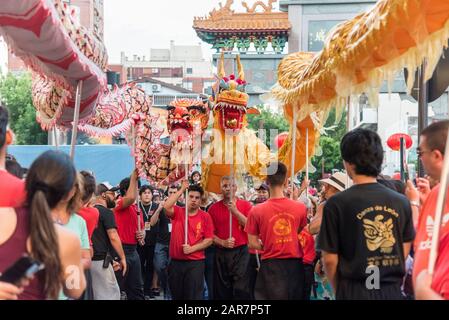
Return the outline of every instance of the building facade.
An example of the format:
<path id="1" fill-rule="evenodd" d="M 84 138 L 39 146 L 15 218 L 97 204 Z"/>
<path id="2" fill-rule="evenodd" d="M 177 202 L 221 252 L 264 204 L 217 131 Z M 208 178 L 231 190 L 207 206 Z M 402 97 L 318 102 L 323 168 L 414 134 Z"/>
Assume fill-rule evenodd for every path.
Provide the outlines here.
<path id="1" fill-rule="evenodd" d="M 200 44 L 188 46 L 184 45 L 177 45 L 171 40 L 169 49 L 151 49 L 149 56 L 139 56 L 135 55 L 128 57 L 123 51 L 121 54 L 121 65 L 126 71 L 126 79 L 129 81 L 137 81 L 144 78 L 153 78 L 194 92 L 200 94 L 214 83 L 215 79 L 213 75 L 212 65 L 209 60 L 204 58 Z"/>
<path id="2" fill-rule="evenodd" d="M 215 67 L 220 57 L 219 51 L 228 52 L 225 56 L 225 70 L 227 74 L 237 74 L 235 57 L 239 54 L 245 73 L 245 79 L 248 84 L 246 90 L 249 96 L 248 106 L 253 106 L 261 104 L 260 95 L 268 92 L 277 80 L 277 68 L 284 55 L 286 45 L 288 41 L 291 24 L 288 19 L 288 13 L 275 11 L 273 5 L 274 1 L 263 2 L 259 1 L 250 6 L 244 2 L 245 11 L 239 12 L 235 11 L 234 1 L 227 1 L 204 16 L 194 18 L 193 27 L 200 39 L 209 44 L 218 51 L 213 56 L 213 62 Z"/>
<path id="3" fill-rule="evenodd" d="M 289 53 L 304 51 L 316 52 L 322 49 L 326 37 L 331 29 L 339 23 L 352 18 L 358 14 L 372 7 L 377 2 L 372 0 L 280 0 L 280 10 L 288 13 L 288 18 L 292 26 L 289 38 Z"/>

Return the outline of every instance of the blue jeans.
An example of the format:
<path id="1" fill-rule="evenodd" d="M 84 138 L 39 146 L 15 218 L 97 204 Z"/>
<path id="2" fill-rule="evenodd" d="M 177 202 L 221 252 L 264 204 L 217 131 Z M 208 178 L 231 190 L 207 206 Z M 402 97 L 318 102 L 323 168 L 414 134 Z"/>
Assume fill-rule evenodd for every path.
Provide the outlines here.
<path id="1" fill-rule="evenodd" d="M 164 292 L 164 298 L 167 300 L 172 299 L 169 291 L 168 280 L 168 275 L 169 253 L 169 245 L 165 245 L 160 243 L 156 243 L 154 254 L 153 263 L 163 290 Z"/>

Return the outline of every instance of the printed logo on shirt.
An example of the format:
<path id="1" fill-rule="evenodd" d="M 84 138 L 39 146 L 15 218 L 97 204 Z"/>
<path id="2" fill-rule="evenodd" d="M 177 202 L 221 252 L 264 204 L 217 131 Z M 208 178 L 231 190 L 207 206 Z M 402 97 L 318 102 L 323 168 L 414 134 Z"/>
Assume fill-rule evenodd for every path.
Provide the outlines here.
<path id="1" fill-rule="evenodd" d="M 273 216 L 269 221 L 271 225 L 273 225 L 272 229 L 275 236 L 276 236 L 275 243 L 279 244 L 291 242 L 293 241 L 292 232 L 293 228 L 291 222 L 294 218 L 291 214 L 285 213 L 280 213 Z"/>
<path id="2" fill-rule="evenodd" d="M 195 234 L 195 238 L 198 239 L 199 239 L 201 234 L 202 224 L 201 222 L 198 222 L 196 226 Z"/>
<path id="3" fill-rule="evenodd" d="M 273 230 L 276 235 L 281 236 L 286 236 L 290 234 L 292 229 L 290 222 L 290 221 L 284 218 L 281 218 L 277 219 L 273 227 Z"/>
<path id="4" fill-rule="evenodd" d="M 432 239 L 434 228 L 434 226 L 435 222 L 433 217 L 432 216 L 428 216 L 426 220 L 426 226 L 427 239 L 424 240 L 420 242 L 418 246 L 418 250 L 429 250 L 431 249 Z M 449 213 L 445 213 L 443 217 L 441 226 L 442 228 L 446 226 L 446 225 L 449 221 Z"/>
<path id="5" fill-rule="evenodd" d="M 373 221 L 367 218 L 363 219 L 364 233 L 366 240 L 367 246 L 370 251 L 375 251 L 379 249 L 383 253 L 390 253 L 393 251 L 393 247 L 396 242 L 395 238 L 393 234 L 393 228 L 394 226 L 393 221 L 391 218 L 384 222 L 383 223 L 384 216 L 378 214 Z"/>
<path id="6" fill-rule="evenodd" d="M 307 240 L 302 234 L 298 234 L 298 239 L 301 246 L 303 249 L 306 246 Z"/>

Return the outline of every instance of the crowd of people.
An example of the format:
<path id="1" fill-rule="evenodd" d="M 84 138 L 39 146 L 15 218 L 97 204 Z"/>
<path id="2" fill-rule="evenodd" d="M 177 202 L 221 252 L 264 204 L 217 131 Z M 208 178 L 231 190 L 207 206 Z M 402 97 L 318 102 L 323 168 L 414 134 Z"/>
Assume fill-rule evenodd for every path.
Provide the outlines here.
<path id="1" fill-rule="evenodd" d="M 26 256 L 43 266 L 34 276 L 24 276 L 14 283 L 0 281 L 0 299 L 19 299 L 148 300 L 156 298 L 170 300 L 273 300 L 330 299 L 449 299 L 449 213 L 443 216 L 437 263 L 433 275 L 427 271 L 431 239 L 449 121 L 433 123 L 422 132 L 418 153 L 428 177 L 404 182 L 381 175 L 384 153 L 379 136 L 373 131 L 357 129 L 347 133 L 341 142 L 341 153 L 346 173 L 338 172 L 319 182 L 319 190 L 312 190 L 307 178 L 299 185 L 289 180 L 289 169 L 281 162 L 271 163 L 277 169 L 266 177 L 266 181 L 248 192 L 239 192 L 233 177 L 221 177 L 221 195 L 208 194 L 201 186 L 201 172 L 193 172 L 190 178 L 163 190 L 148 184 L 142 185 L 135 170 L 116 187 L 107 182 L 96 181 L 94 172 L 78 171 L 68 156 L 59 151 L 48 151 L 40 155 L 26 171 L 13 157 L 7 154 L 7 147 L 13 142 L 13 134 L 8 127 L 8 114 L 6 108 L 0 106 L 0 273 L 7 271 L 20 258 Z M 449 202 L 445 201 L 445 213 L 449 211 Z"/>

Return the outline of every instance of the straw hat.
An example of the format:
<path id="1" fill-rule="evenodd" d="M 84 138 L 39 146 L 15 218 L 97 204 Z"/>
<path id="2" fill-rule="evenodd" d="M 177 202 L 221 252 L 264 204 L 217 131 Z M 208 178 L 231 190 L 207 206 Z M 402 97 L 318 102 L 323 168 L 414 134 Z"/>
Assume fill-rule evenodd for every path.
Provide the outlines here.
<path id="1" fill-rule="evenodd" d="M 341 191 L 345 191 L 343 190 L 347 189 L 352 186 L 352 180 L 345 173 L 341 172 L 337 172 L 333 174 L 333 175 L 326 179 L 319 180 L 320 183 L 325 183 L 332 186 L 338 190 Z"/>

